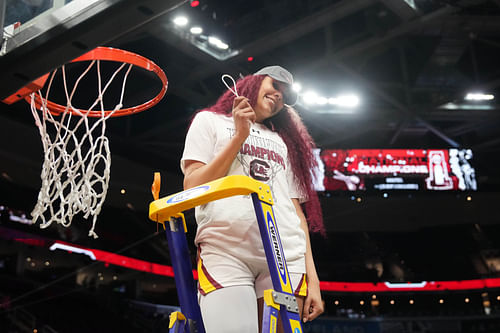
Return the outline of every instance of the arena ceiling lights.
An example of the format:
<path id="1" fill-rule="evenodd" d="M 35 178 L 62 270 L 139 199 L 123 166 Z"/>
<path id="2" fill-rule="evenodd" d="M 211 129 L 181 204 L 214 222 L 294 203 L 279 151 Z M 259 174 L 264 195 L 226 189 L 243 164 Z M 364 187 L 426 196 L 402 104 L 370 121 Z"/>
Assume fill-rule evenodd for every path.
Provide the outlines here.
<path id="1" fill-rule="evenodd" d="M 490 101 L 494 99 L 494 95 L 492 94 L 486 94 L 478 92 L 470 92 L 472 93 L 467 93 L 467 94 L 464 99 L 468 101 Z"/>
<path id="2" fill-rule="evenodd" d="M 335 96 L 325 97 L 327 96 L 322 96 L 315 92 L 310 90 L 300 95 L 300 101 L 305 105 L 309 107 L 313 107 L 315 112 L 324 113 L 352 113 L 360 104 L 360 98 L 355 94 L 351 93 L 345 94 L 340 94 Z"/>
<path id="3" fill-rule="evenodd" d="M 304 93 L 300 93 L 303 89 L 301 83 L 295 82 L 292 87 L 293 90 L 298 93 L 299 97 L 299 101 L 305 105 L 312 107 L 317 106 L 319 112 L 330 113 L 344 113 L 339 111 L 347 109 L 349 114 L 350 113 L 348 109 L 353 109 L 359 106 L 360 102 L 360 98 L 355 94 L 340 94 L 336 96 L 332 97 L 325 97 L 320 95 L 314 91 L 309 90 Z M 334 110 L 331 110 L 333 106 Z M 323 110 L 321 110 L 323 106 Z"/>
<path id="4" fill-rule="evenodd" d="M 220 61 L 223 61 L 235 56 L 240 53 L 240 50 L 235 50 L 230 47 L 231 46 L 218 37 L 205 32 L 205 31 L 201 25 L 195 23 L 191 24 L 188 17 L 181 15 L 176 15 L 171 21 L 167 23 L 167 28 L 179 37 L 205 53 L 215 58 Z"/>
<path id="5" fill-rule="evenodd" d="M 463 101 L 456 101 L 450 102 L 440 106 L 439 109 L 452 110 L 495 110 L 498 106 L 494 102 L 495 97 L 492 93 L 488 93 L 473 91 L 468 93 L 463 97 Z"/>

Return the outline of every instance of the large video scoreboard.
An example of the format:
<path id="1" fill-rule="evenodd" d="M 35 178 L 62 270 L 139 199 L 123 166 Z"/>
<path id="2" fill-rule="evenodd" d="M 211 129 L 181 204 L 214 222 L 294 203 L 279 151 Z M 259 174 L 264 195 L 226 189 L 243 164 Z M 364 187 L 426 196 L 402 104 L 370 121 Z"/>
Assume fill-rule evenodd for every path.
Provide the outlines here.
<path id="1" fill-rule="evenodd" d="M 315 172 L 316 186 L 317 191 L 334 191 L 379 190 L 383 191 L 392 190 L 421 190 L 444 191 L 448 190 L 469 191 L 477 190 L 475 171 L 471 164 L 472 154 L 471 149 L 352 149 L 348 150 L 332 149 L 316 150 L 319 167 Z"/>

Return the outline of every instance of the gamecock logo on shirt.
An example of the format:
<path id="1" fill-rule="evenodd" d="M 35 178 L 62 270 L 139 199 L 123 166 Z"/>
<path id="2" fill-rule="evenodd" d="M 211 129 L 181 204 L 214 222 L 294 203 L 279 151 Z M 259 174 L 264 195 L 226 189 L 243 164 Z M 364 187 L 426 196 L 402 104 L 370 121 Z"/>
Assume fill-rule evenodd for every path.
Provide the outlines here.
<path id="1" fill-rule="evenodd" d="M 251 161 L 250 166 L 250 173 L 251 177 L 257 180 L 261 181 L 265 181 L 269 180 L 269 177 L 268 172 L 270 168 L 270 166 L 267 162 L 260 160 L 256 159 Z"/>

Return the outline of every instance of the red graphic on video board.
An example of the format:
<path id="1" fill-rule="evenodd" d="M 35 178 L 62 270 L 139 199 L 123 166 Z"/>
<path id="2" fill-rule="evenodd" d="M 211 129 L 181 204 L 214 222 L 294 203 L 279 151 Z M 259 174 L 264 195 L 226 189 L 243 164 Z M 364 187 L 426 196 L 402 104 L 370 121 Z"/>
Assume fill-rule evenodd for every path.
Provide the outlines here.
<path id="1" fill-rule="evenodd" d="M 321 166 L 321 173 L 316 178 L 318 182 L 318 189 L 327 191 L 344 190 L 350 191 L 371 189 L 382 190 L 475 190 L 476 186 L 474 170 L 469 163 L 472 156 L 471 150 L 445 149 L 354 149 L 350 150 L 322 150 L 319 154 Z"/>

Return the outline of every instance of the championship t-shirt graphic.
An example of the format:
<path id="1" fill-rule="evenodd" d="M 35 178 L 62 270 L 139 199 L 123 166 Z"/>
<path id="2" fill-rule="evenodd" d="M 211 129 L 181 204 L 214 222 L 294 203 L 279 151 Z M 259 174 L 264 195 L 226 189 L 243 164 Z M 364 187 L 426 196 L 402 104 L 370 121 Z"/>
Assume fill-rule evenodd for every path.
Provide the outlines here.
<path id="1" fill-rule="evenodd" d="M 247 138 L 245 142 L 242 146 L 237 156 L 237 159 L 243 167 L 243 172 L 254 179 L 267 183 L 272 187 L 274 179 L 279 172 L 285 171 L 286 167 L 285 161 L 286 151 L 286 146 L 283 145 L 269 138 L 261 137 L 258 130 L 252 129 L 252 133 Z M 226 128 L 230 133 L 231 138 L 234 134 L 234 128 Z"/>
<path id="2" fill-rule="evenodd" d="M 244 175 L 269 185 L 273 200 L 273 210 L 282 241 L 284 253 L 290 273 L 305 273 L 305 235 L 300 226 L 301 222 L 297 215 L 292 198 L 303 202 L 305 197 L 298 188 L 288 160 L 287 146 L 280 136 L 262 124 L 256 123 L 251 125 L 250 133 L 239 149 L 225 176 Z M 265 257 L 261 242 L 260 234 L 251 195 L 237 195 L 221 199 L 196 207 L 195 216 L 198 225 L 195 244 L 223 244 L 225 250 L 238 257 L 246 253 L 259 252 L 259 260 Z M 186 141 L 180 168 L 184 171 L 185 162 L 191 160 L 209 164 L 222 153 L 235 135 L 235 126 L 232 117 L 203 110 L 196 115 L 186 136 Z"/>

